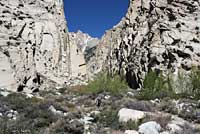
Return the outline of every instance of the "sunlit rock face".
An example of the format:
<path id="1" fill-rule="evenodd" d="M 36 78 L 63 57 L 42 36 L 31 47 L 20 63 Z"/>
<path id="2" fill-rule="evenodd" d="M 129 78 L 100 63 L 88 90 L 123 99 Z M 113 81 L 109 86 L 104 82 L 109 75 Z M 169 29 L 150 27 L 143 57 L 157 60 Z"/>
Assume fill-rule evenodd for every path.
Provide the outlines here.
<path id="1" fill-rule="evenodd" d="M 84 56 L 85 47 L 87 47 L 85 43 L 86 43 L 84 36 L 81 36 L 83 35 L 76 33 L 78 34 L 74 33 L 69 33 L 70 50 L 71 50 L 70 56 L 71 58 L 71 74 L 73 78 L 75 78 L 86 79 L 87 73 L 86 64 Z M 84 38 L 81 38 L 82 37 Z"/>
<path id="2" fill-rule="evenodd" d="M 70 32 L 69 34 L 69 38 L 70 36 L 71 40 L 75 41 L 75 42 L 80 50 L 81 50 L 82 53 L 84 53 L 88 50 L 94 47 L 99 43 L 99 39 L 98 38 L 94 38 L 89 35 L 90 34 L 84 33 L 83 32 L 79 30 L 80 31 L 74 32 Z"/>
<path id="3" fill-rule="evenodd" d="M 95 52 L 97 44 L 99 44 L 99 40 L 98 38 L 94 38 L 87 34 L 79 30 L 80 31 L 74 32 L 70 32 L 69 34 L 71 50 L 71 55 L 72 63 L 71 61 L 72 67 L 72 75 L 77 77 L 82 78 L 79 76 L 83 76 L 89 78 L 90 78 L 91 74 L 92 76 L 94 72 L 90 71 L 90 63 L 89 61 L 95 56 Z"/>
<path id="4" fill-rule="evenodd" d="M 141 87 L 143 79 L 146 73 L 147 72 L 152 69 L 164 71 L 169 71 L 176 72 L 180 67 L 186 70 L 190 70 L 194 66 L 200 66 L 200 2 L 196 0 L 130 0 L 130 3 L 128 11 L 126 15 L 119 24 L 115 26 L 110 30 L 106 32 L 97 48 L 97 54 L 95 62 L 97 69 L 101 70 L 105 67 L 111 74 L 118 73 L 125 77 L 132 88 L 137 88 Z"/>
<path id="5" fill-rule="evenodd" d="M 24 90 L 29 91 L 36 91 L 43 85 L 47 82 L 56 83 L 60 85 L 64 84 L 68 77 L 70 73 L 70 66 L 69 59 L 70 55 L 69 42 L 63 8 L 63 0 L 1 0 L 0 3 L 0 88 L 4 88 L 15 91 L 17 90 L 20 91 Z"/>

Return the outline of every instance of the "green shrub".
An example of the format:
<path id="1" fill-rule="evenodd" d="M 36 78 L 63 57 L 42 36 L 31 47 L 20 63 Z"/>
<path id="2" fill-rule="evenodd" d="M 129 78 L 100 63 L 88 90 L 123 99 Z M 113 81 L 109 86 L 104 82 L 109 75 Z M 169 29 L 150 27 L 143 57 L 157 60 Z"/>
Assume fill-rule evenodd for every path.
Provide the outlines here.
<path id="1" fill-rule="evenodd" d="M 165 77 L 161 74 L 163 73 L 157 74 L 156 72 L 152 71 L 150 71 L 145 77 L 143 84 L 143 88 L 142 90 L 137 97 L 138 99 L 149 100 L 158 98 L 162 98 L 172 96 L 175 94 L 172 88 L 171 77 L 169 74 L 167 77 Z"/>
<path id="2" fill-rule="evenodd" d="M 173 89 L 176 93 L 181 95 L 181 94 L 185 96 L 188 96 L 192 88 L 192 86 L 190 74 L 187 74 L 181 70 L 179 70 L 178 74 L 173 81 Z"/>
<path id="3" fill-rule="evenodd" d="M 111 77 L 106 73 L 103 72 L 99 73 L 93 81 L 90 81 L 88 85 L 85 90 L 86 90 L 86 92 L 98 94 L 97 93 L 105 92 L 109 92 L 113 94 L 113 95 L 117 95 L 124 92 L 128 89 L 128 86 L 126 82 L 124 81 L 126 80 L 122 80 L 119 75 L 115 75 L 112 77 Z"/>
<path id="4" fill-rule="evenodd" d="M 145 77 L 143 84 L 143 88 L 142 90 L 137 97 L 138 99 L 149 100 L 158 98 L 161 99 L 167 97 L 176 99 L 181 98 L 187 98 L 200 99 L 200 70 L 196 68 L 194 68 L 189 72 L 188 73 L 180 69 L 177 75 L 171 74 L 166 75 L 168 76 L 164 76 L 162 73 L 158 74 L 156 72 L 152 71 L 149 72 Z M 174 77 L 174 79 L 171 78 Z"/>
<path id="5" fill-rule="evenodd" d="M 178 73 L 177 80 L 176 78 L 173 82 L 173 89 L 177 94 L 178 98 L 187 98 L 200 99 L 200 70 L 196 68 L 194 68 L 188 73 L 181 70 L 180 69 Z"/>
<path id="6" fill-rule="evenodd" d="M 192 93 L 195 99 L 200 99 L 200 70 L 196 69 L 198 68 L 193 68 L 190 74 L 192 86 L 193 86 L 192 91 Z"/>

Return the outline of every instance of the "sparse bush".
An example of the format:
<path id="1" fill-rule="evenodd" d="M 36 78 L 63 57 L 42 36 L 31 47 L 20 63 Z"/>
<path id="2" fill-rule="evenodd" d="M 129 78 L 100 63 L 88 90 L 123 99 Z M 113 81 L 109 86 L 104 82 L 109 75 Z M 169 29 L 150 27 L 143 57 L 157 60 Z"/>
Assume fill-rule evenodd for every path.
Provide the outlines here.
<path id="1" fill-rule="evenodd" d="M 171 76 L 169 75 L 166 77 L 163 76 L 162 73 L 157 74 L 156 72 L 152 71 L 150 71 L 146 76 L 143 83 L 143 90 L 138 94 L 140 95 L 136 96 L 138 99 L 149 100 L 158 98 L 162 98 L 172 96 L 175 94 L 172 88 L 171 81 Z"/>
<path id="2" fill-rule="evenodd" d="M 178 94 L 182 94 L 182 96 L 185 95 L 183 96 L 188 96 L 192 88 L 192 84 L 191 82 L 190 75 L 185 73 L 186 72 L 184 72 L 180 70 L 179 70 L 178 74 L 173 81 L 173 90 Z"/>
<path id="3" fill-rule="evenodd" d="M 4 119 L 0 118 L 0 134 L 7 134 L 17 133 L 20 131 L 27 131 L 27 134 L 43 133 L 44 130 L 52 124 L 52 123 L 57 121 L 60 117 L 56 115 L 54 115 L 50 110 L 49 112 L 49 108 L 52 104 L 58 110 L 63 109 L 58 106 L 56 102 L 52 102 L 48 100 L 41 100 L 35 97 L 31 98 L 27 98 L 25 95 L 18 93 L 13 93 L 5 97 L 0 97 L 0 100 L 2 105 L 6 105 L 8 109 L 16 110 L 18 112 L 17 119 L 15 120 L 6 119 L 6 115 Z M 15 131 L 17 132 L 12 132 Z"/>
<path id="4" fill-rule="evenodd" d="M 117 110 L 106 110 L 104 111 L 95 117 L 95 120 L 101 124 L 105 127 L 110 127 L 116 129 L 117 129 L 119 125 L 118 118 L 118 114 Z"/>
<path id="5" fill-rule="evenodd" d="M 188 98 L 199 99 L 200 97 L 200 70 L 196 68 L 194 68 L 188 73 L 184 72 L 180 70 L 178 73 L 177 79 L 173 81 L 173 90 L 176 91 L 177 95 L 182 98 Z"/>
<path id="6" fill-rule="evenodd" d="M 121 79 L 119 75 L 115 75 L 112 77 L 111 77 L 106 73 L 102 72 L 98 74 L 94 80 L 89 82 L 88 86 L 86 87 L 85 91 L 91 93 L 95 93 L 95 94 L 103 92 L 109 92 L 113 94 L 113 95 L 117 95 L 126 91 L 128 87 L 126 82 L 124 81 L 126 80 Z"/>
<path id="7" fill-rule="evenodd" d="M 7 118 L 1 118 L 0 121 L 0 134 L 20 134 L 24 133 L 29 134 L 36 134 L 36 131 L 32 130 L 34 129 L 26 128 L 28 127 L 23 125 L 25 124 L 22 124 L 16 121 L 10 120 Z M 28 123 L 27 125 L 29 125 Z"/>
<path id="8" fill-rule="evenodd" d="M 151 115 L 147 115 L 145 119 L 144 118 L 144 122 L 154 121 L 161 125 L 162 128 L 166 128 L 167 124 L 171 121 L 171 115 L 165 114 L 153 114 Z"/>
<path id="9" fill-rule="evenodd" d="M 60 93 L 63 94 L 66 92 L 67 88 L 62 88 L 58 89 L 59 94 Z"/>
<path id="10" fill-rule="evenodd" d="M 155 108 L 151 102 L 147 101 L 134 101 L 136 100 L 132 101 L 126 102 L 128 103 L 124 105 L 127 107 L 127 108 L 136 110 L 143 111 L 154 112 L 155 110 Z"/>
<path id="11" fill-rule="evenodd" d="M 161 100 L 159 107 L 158 105 L 158 110 L 161 111 L 163 111 L 167 113 L 176 114 L 174 115 L 178 114 L 178 109 L 176 108 L 176 104 L 172 102 L 173 101 L 169 98 L 165 98 L 165 100 L 164 98 L 162 102 Z"/>
<path id="12" fill-rule="evenodd" d="M 198 68 L 193 68 L 190 75 L 191 77 L 191 82 L 193 87 L 192 92 L 193 95 L 195 99 L 200 99 L 200 70 L 196 69 Z"/>
<path id="13" fill-rule="evenodd" d="M 196 68 L 194 68 L 190 71 L 192 72 L 185 72 L 181 70 L 179 70 L 178 75 L 170 74 L 166 75 L 168 76 L 163 76 L 162 73 L 158 74 L 156 72 L 150 71 L 146 76 L 143 83 L 143 88 L 142 90 L 137 97 L 138 99 L 149 100 L 158 98 L 160 99 L 165 98 L 167 97 L 176 99 L 181 98 L 188 98 L 199 99 L 200 97 L 200 70 Z M 172 76 L 174 76 L 173 80 L 172 77 Z"/>
<path id="14" fill-rule="evenodd" d="M 140 120 L 137 122 L 131 120 L 127 122 L 119 122 L 118 117 L 119 119 L 118 115 L 118 111 L 116 110 L 106 110 L 104 111 L 97 116 L 95 120 L 102 125 L 104 126 L 102 127 L 109 127 L 115 130 L 135 130 L 139 127 L 138 126 L 142 124 L 142 120 Z"/>
<path id="15" fill-rule="evenodd" d="M 76 119 L 71 120 L 69 117 L 65 117 L 59 120 L 53 125 L 49 128 L 49 134 L 83 134 L 84 132 L 84 124 L 78 120 Z"/>
<path id="16" fill-rule="evenodd" d="M 130 120 L 128 122 L 124 123 L 120 123 L 119 126 L 120 130 L 137 130 L 139 126 L 143 123 L 143 120 L 142 119 L 137 122 Z"/>

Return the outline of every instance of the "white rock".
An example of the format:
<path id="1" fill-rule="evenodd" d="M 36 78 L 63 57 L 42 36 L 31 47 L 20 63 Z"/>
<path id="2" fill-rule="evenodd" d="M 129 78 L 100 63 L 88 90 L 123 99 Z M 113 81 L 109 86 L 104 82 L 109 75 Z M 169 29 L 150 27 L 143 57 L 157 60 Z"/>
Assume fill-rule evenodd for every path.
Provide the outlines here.
<path id="1" fill-rule="evenodd" d="M 131 92 L 126 93 L 130 96 L 134 96 L 134 94 L 135 93 Z"/>
<path id="2" fill-rule="evenodd" d="M 175 133 L 180 132 L 182 131 L 182 129 L 179 125 L 175 124 L 168 124 L 167 127 L 167 129 L 169 129 L 171 133 L 174 133 L 177 132 Z"/>
<path id="3" fill-rule="evenodd" d="M 54 106 L 51 105 L 49 108 L 49 109 L 53 114 L 57 115 L 64 116 L 64 113 L 61 111 L 55 109 Z"/>
<path id="4" fill-rule="evenodd" d="M 139 134 L 137 131 L 133 130 L 126 130 L 124 134 Z"/>
<path id="5" fill-rule="evenodd" d="M 61 93 L 57 92 L 54 93 L 59 96 L 61 95 Z"/>
<path id="6" fill-rule="evenodd" d="M 109 95 L 107 95 L 104 97 L 106 100 L 110 99 L 111 96 Z"/>
<path id="7" fill-rule="evenodd" d="M 100 114 L 100 111 L 94 111 L 90 112 L 90 115 L 96 115 Z"/>
<path id="8" fill-rule="evenodd" d="M 11 119 L 15 120 L 17 119 L 17 118 L 16 116 Z"/>
<path id="9" fill-rule="evenodd" d="M 67 115 L 67 113 L 62 114 L 66 117 Z"/>
<path id="10" fill-rule="evenodd" d="M 82 122 L 85 124 L 90 124 L 93 119 L 94 121 L 94 118 L 87 116 L 85 116 L 85 117 L 81 119 L 81 123 Z"/>
<path id="11" fill-rule="evenodd" d="M 13 118 L 13 114 L 12 113 L 8 113 L 7 116 L 9 118 Z"/>
<path id="12" fill-rule="evenodd" d="M 170 132 L 164 131 L 166 132 L 162 132 L 159 134 L 170 134 Z"/>
<path id="13" fill-rule="evenodd" d="M 119 121 L 120 122 L 128 122 L 130 120 L 137 122 L 138 120 L 144 118 L 145 116 L 145 112 L 141 111 L 134 110 L 125 108 L 121 108 L 123 109 L 120 109 L 118 113 Z"/>
<path id="14" fill-rule="evenodd" d="M 10 93 L 11 92 L 5 91 L 1 91 L 0 94 L 5 97 L 7 97 Z"/>
<path id="15" fill-rule="evenodd" d="M 187 123 L 189 125 L 186 121 L 178 117 L 174 116 L 172 116 L 172 121 L 169 122 L 166 127 L 170 132 L 171 133 L 181 133 L 183 129 L 181 128 L 184 127 Z"/>
<path id="16" fill-rule="evenodd" d="M 34 96 L 32 94 L 28 93 L 25 94 L 27 98 L 32 98 Z"/>
<path id="17" fill-rule="evenodd" d="M 155 121 L 152 121 L 145 123 L 139 126 L 139 131 L 137 132 L 144 134 L 159 134 L 160 129 L 161 131 L 161 126 L 157 123 Z"/>

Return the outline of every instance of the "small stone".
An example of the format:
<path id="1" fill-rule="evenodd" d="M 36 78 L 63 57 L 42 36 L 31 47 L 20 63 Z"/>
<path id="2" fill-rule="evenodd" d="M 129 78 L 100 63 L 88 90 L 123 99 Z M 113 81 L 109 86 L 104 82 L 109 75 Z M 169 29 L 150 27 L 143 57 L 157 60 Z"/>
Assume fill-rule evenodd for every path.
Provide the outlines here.
<path id="1" fill-rule="evenodd" d="M 11 92 L 5 91 L 1 91 L 0 94 L 5 97 L 7 97 L 10 93 Z"/>
<path id="2" fill-rule="evenodd" d="M 82 119 L 80 120 L 85 124 L 90 124 L 92 120 L 93 122 L 94 118 L 86 116 Z"/>
<path id="3" fill-rule="evenodd" d="M 7 116 L 9 118 L 13 118 L 13 114 L 12 113 L 8 113 Z"/>
<path id="4" fill-rule="evenodd" d="M 61 111 L 55 109 L 54 106 L 51 105 L 49 108 L 49 109 L 53 114 L 57 115 L 64 116 L 64 113 Z"/>
<path id="5" fill-rule="evenodd" d="M 139 134 L 137 131 L 133 130 L 126 130 L 124 134 Z"/>

